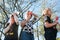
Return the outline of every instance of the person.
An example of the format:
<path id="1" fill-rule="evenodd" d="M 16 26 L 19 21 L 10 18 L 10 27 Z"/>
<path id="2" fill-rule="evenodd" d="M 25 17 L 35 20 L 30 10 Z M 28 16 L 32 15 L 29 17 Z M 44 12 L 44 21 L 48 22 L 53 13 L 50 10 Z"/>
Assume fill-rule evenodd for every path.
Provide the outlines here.
<path id="1" fill-rule="evenodd" d="M 34 22 L 37 20 L 38 16 L 30 11 L 28 11 L 27 14 L 26 19 L 25 19 L 21 22 L 22 32 L 21 32 L 19 40 L 34 40 L 33 27 Z M 33 16 L 35 17 L 31 20 L 30 20 L 32 17 Z"/>
<path id="2" fill-rule="evenodd" d="M 57 31 L 56 26 L 58 23 L 58 21 L 53 22 L 53 20 L 51 18 L 52 13 L 50 8 L 46 8 L 43 12 L 44 20 L 44 29 L 45 33 L 44 36 L 46 40 L 56 40 Z"/>
<path id="3" fill-rule="evenodd" d="M 6 35 L 4 39 L 5 40 L 18 40 L 18 20 L 16 14 L 17 13 L 13 13 L 10 17 L 9 23 L 8 21 L 5 26 L 6 26 L 4 30 L 4 32 Z"/>

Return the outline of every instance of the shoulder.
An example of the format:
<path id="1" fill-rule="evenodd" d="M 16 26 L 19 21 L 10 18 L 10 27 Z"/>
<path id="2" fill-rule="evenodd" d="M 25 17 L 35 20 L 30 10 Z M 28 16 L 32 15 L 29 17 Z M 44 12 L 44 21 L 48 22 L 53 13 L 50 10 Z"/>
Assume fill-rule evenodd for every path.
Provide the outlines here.
<path id="1" fill-rule="evenodd" d="M 51 17 L 48 16 L 43 17 L 47 19 Z"/>
<path id="2" fill-rule="evenodd" d="M 50 21 L 50 17 L 49 16 L 45 16 L 44 19 L 44 21 Z"/>

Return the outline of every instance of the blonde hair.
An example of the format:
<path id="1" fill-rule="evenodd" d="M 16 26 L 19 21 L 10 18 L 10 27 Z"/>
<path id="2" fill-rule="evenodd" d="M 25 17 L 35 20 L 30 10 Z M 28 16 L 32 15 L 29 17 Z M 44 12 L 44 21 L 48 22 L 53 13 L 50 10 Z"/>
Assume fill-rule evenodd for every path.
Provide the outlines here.
<path id="1" fill-rule="evenodd" d="M 47 8 L 43 10 L 43 16 L 48 15 L 48 11 L 52 11 L 51 10 L 50 8 Z"/>

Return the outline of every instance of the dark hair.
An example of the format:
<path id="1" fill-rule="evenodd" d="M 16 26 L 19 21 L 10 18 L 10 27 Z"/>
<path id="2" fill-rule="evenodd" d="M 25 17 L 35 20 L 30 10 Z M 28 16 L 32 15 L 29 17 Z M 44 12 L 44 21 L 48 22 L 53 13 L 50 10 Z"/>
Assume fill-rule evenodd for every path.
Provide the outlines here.
<path id="1" fill-rule="evenodd" d="M 11 17 L 14 17 L 12 14 Z"/>
<path id="2" fill-rule="evenodd" d="M 14 17 L 12 14 L 11 17 Z"/>

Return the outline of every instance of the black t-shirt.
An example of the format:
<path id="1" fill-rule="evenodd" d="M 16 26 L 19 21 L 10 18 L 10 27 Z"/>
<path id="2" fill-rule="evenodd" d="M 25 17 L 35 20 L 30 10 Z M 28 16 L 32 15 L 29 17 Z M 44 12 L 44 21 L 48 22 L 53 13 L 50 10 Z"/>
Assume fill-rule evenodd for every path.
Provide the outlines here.
<path id="1" fill-rule="evenodd" d="M 14 25 L 13 23 L 10 29 L 7 33 L 12 33 L 13 31 L 13 35 L 8 35 L 5 37 L 16 38 L 18 37 L 18 26 L 15 22 Z M 6 27 L 10 24 L 8 23 L 7 23 Z"/>
<path id="2" fill-rule="evenodd" d="M 45 33 L 52 34 L 56 34 L 57 32 L 56 25 L 51 26 L 53 27 L 47 28 L 46 28 L 45 24 L 44 27 Z M 53 22 L 50 18 L 49 16 L 45 16 L 44 20 L 44 24 L 46 22 L 53 23 Z"/>

